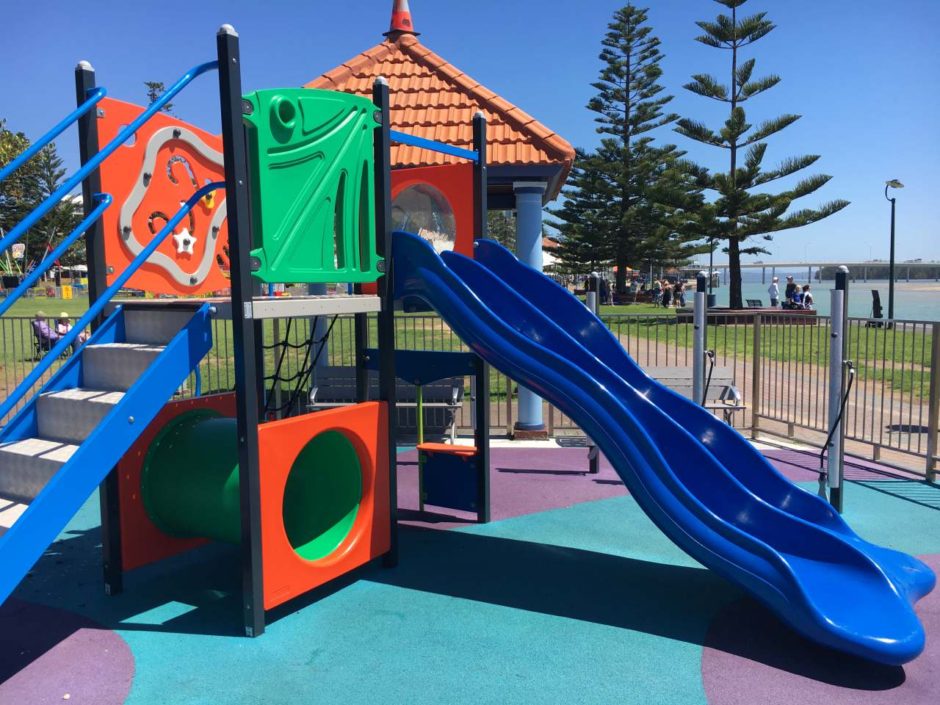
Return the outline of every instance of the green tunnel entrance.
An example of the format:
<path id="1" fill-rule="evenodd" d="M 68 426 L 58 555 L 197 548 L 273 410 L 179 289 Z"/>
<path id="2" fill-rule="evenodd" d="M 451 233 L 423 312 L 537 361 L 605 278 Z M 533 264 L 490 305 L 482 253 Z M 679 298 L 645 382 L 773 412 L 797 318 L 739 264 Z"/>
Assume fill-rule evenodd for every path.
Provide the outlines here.
<path id="1" fill-rule="evenodd" d="M 210 411 L 194 411 L 182 415 L 170 422 L 155 438 L 144 461 L 141 483 L 142 500 L 149 517 L 163 532 L 180 537 L 202 537 L 230 543 L 240 542 L 240 503 L 235 419 L 222 417 Z M 284 526 L 289 542 L 298 555 L 308 560 L 323 558 L 335 550 L 350 533 L 359 509 L 362 493 L 362 467 L 355 447 L 342 432 L 331 430 L 317 435 L 306 444 L 295 460 L 288 475 L 282 508 Z"/>

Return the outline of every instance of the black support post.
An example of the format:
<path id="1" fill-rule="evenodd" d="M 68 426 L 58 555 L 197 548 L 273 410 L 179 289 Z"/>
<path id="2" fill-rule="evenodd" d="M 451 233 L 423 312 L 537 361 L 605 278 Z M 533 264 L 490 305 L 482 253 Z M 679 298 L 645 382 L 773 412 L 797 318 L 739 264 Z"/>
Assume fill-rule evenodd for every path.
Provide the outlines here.
<path id="1" fill-rule="evenodd" d="M 250 314 L 254 288 L 250 270 L 249 254 L 251 245 L 248 176 L 245 136 L 242 119 L 242 95 L 238 33 L 229 25 L 222 25 L 217 35 L 221 113 L 231 276 L 238 449 L 241 515 L 242 605 L 245 632 L 247 636 L 258 636 L 263 633 L 265 625 L 261 553 L 260 486 L 258 434 L 259 407 L 256 326 Z"/>
<path id="2" fill-rule="evenodd" d="M 112 469 L 100 486 L 99 493 L 102 535 L 103 575 L 105 594 L 114 595 L 123 590 L 123 573 L 120 526 L 119 477 L 116 469 Z M 93 304 L 107 287 L 106 277 L 107 273 L 104 249 L 104 231 L 100 217 L 85 233 L 85 238 L 88 273 L 88 285 L 89 305 Z M 80 161 L 83 166 L 98 153 L 97 107 L 80 118 L 78 122 Z M 76 99 L 78 106 L 86 101 L 90 92 L 97 86 L 94 68 L 85 60 L 76 65 L 75 74 Z M 94 195 L 101 192 L 100 172 L 95 168 L 82 183 L 83 210 L 85 217 L 95 209 Z M 92 323 L 92 330 L 96 330 L 104 318 L 100 314 Z"/>
<path id="3" fill-rule="evenodd" d="M 478 480 L 478 521 L 482 523 L 490 522 L 490 456 L 489 437 L 490 415 L 490 399 L 489 366 L 477 355 L 475 374 L 475 394 L 476 400 L 474 426 L 474 444 L 477 449 L 476 461 L 479 465 L 477 476 Z"/>
<path id="4" fill-rule="evenodd" d="M 385 273 L 377 280 L 377 289 L 381 302 L 381 310 L 378 315 L 377 325 L 379 357 L 379 399 L 387 403 L 388 425 L 388 449 L 390 508 L 390 525 L 391 546 L 383 561 L 385 567 L 394 567 L 398 561 L 397 492 L 397 423 L 396 400 L 394 290 L 394 262 L 392 246 L 391 211 L 390 117 L 389 104 L 389 89 L 386 81 L 380 77 L 373 85 L 373 101 L 376 107 L 376 119 L 381 123 L 375 132 L 374 149 L 376 242 L 379 256 L 384 258 Z"/>
<path id="5" fill-rule="evenodd" d="M 474 163 L 473 174 L 474 220 L 474 239 L 485 238 L 488 232 L 487 165 L 486 157 L 487 147 L 487 127 L 486 118 L 482 110 L 474 114 L 472 121 L 473 149 L 478 153 L 478 160 Z"/>
<path id="6" fill-rule="evenodd" d="M 478 475 L 479 521 L 485 523 L 490 521 L 490 452 L 489 447 L 490 401 L 489 368 L 482 358 L 477 357 L 476 382 L 475 445 L 478 451 L 477 458 L 480 468 Z M 479 156 L 473 166 L 474 227 L 474 239 L 487 238 L 488 230 L 487 122 L 485 115 L 481 110 L 474 114 L 472 121 L 473 149 Z"/>
<path id="7" fill-rule="evenodd" d="M 356 399 L 360 403 L 368 400 L 369 386 L 369 374 L 366 364 L 366 352 L 369 347 L 368 334 L 368 314 L 354 314 L 354 347 Z M 356 293 L 361 293 L 361 285 L 356 285 L 355 289 Z"/>

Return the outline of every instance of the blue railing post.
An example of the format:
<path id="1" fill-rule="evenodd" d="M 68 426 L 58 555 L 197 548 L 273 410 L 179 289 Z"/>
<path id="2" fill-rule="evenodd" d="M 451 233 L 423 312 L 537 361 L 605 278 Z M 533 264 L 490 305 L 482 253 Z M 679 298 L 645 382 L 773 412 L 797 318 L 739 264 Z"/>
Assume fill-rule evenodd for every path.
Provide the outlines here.
<path id="1" fill-rule="evenodd" d="M 50 268 L 88 228 L 98 221 L 103 213 L 112 204 L 112 198 L 110 194 L 96 194 L 95 199 L 99 203 L 67 237 L 62 240 L 44 259 L 25 276 L 21 282 L 0 304 L 0 316 L 4 315 L 11 306 L 31 287 L 37 282 L 44 272 Z"/>
<path id="2" fill-rule="evenodd" d="M 0 240 L 0 252 L 4 251 L 54 207 L 96 169 L 103 161 L 132 136 L 144 124 L 199 75 L 208 71 L 216 69 L 219 65 L 215 60 L 197 66 L 189 70 L 169 89 L 128 125 L 112 140 L 93 156 L 75 173 Z"/>
<path id="3" fill-rule="evenodd" d="M 213 182 L 197 190 L 167 222 L 164 226 L 105 291 L 101 296 L 75 324 L 67 334 L 61 337 L 37 365 L 0 405 L 0 419 L 4 418 L 41 378 L 44 373 L 50 368 L 54 361 L 64 354 L 81 333 L 104 309 L 106 305 L 156 249 L 205 195 L 224 186 L 222 182 Z"/>
<path id="4" fill-rule="evenodd" d="M 0 170 L 0 183 L 37 154 L 68 127 L 77 120 L 89 113 L 106 94 L 106 90 L 102 87 L 89 92 L 85 92 L 80 98 L 78 107 L 61 121 L 36 141 L 31 144 L 25 151 Z"/>
<path id="5" fill-rule="evenodd" d="M 473 150 L 469 150 L 444 143 L 419 137 L 415 135 L 394 130 L 390 130 L 390 139 L 394 142 L 465 159 L 475 162 L 478 158 L 478 153 Z"/>

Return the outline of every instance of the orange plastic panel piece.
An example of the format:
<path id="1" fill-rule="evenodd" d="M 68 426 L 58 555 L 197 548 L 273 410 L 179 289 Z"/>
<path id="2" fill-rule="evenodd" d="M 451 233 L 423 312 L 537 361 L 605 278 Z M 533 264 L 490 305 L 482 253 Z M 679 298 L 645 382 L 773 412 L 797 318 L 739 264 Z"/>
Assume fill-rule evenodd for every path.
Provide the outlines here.
<path id="1" fill-rule="evenodd" d="M 115 203 L 103 214 L 108 284 L 114 280 L 195 191 L 207 183 L 224 180 L 221 137 L 210 134 L 164 113 L 159 113 L 137 131 L 135 139 L 118 148 L 100 167 L 103 192 L 112 194 Z M 225 190 L 221 189 L 210 194 L 197 205 L 130 280 L 127 286 L 159 294 L 186 295 L 205 295 L 228 288 L 227 227 L 225 220 Z M 143 107 L 105 97 L 99 105 L 98 129 L 100 146 L 106 144 L 143 111 Z"/>
<path id="2" fill-rule="evenodd" d="M 262 553 L 265 610 L 272 608 L 343 575 L 390 550 L 390 523 L 387 424 L 387 408 L 385 402 L 368 402 L 267 423 L 259 426 Z M 313 437 L 328 431 L 339 431 L 355 449 L 360 464 L 362 496 L 350 532 L 328 556 L 314 560 L 303 559 L 293 548 L 288 538 L 284 520 L 284 497 L 292 465 Z"/>
<path id="3" fill-rule="evenodd" d="M 473 446 L 448 444 L 444 443 L 432 443 L 430 442 L 417 445 L 417 450 L 422 452 L 431 453 L 442 453 L 463 456 L 474 456 L 477 452 L 477 448 Z"/>
<path id="4" fill-rule="evenodd" d="M 145 509 L 141 496 L 141 473 L 145 457 L 152 443 L 161 430 L 176 417 L 194 410 L 209 409 L 227 417 L 235 417 L 235 395 L 230 393 L 199 397 L 167 403 L 117 465 L 119 494 L 122 561 L 124 570 L 131 570 L 179 554 L 206 543 L 205 539 L 186 539 L 170 536 L 159 529 L 150 519 Z"/>
<path id="5" fill-rule="evenodd" d="M 456 164 L 400 169 L 393 170 L 391 180 L 391 193 L 393 201 L 401 192 L 410 187 L 422 184 L 428 184 L 440 191 L 447 200 L 454 214 L 456 233 L 454 251 L 473 258 L 474 224 L 473 180 L 473 164 L 469 162 Z"/>

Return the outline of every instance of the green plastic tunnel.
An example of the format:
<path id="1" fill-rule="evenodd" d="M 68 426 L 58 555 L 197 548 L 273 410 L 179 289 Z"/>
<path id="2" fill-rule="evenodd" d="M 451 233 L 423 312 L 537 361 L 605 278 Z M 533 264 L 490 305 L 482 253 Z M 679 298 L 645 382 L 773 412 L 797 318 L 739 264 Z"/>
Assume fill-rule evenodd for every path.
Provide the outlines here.
<path id="1" fill-rule="evenodd" d="M 239 482 L 235 419 L 220 416 L 210 411 L 192 411 L 176 418 L 164 427 L 151 444 L 144 462 L 141 483 L 142 500 L 149 517 L 164 532 L 177 537 L 199 537 L 238 544 L 241 534 Z M 335 550 L 352 529 L 362 496 L 362 472 L 356 449 L 342 432 L 331 430 L 315 435 L 304 447 L 293 464 L 287 482 L 282 510 L 285 530 L 295 552 L 309 560 L 321 558 Z"/>

